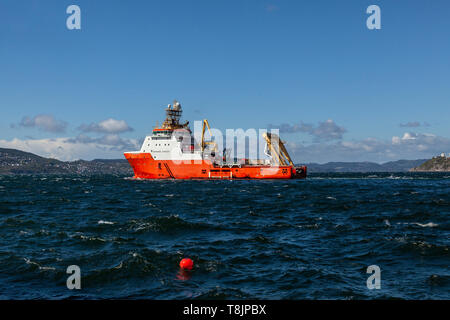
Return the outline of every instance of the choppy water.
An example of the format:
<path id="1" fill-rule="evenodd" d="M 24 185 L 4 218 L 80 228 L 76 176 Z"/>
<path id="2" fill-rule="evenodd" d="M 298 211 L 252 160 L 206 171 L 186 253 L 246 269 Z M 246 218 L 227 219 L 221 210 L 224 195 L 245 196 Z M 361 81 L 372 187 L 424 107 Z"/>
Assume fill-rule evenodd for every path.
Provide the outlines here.
<path id="1" fill-rule="evenodd" d="M 450 299 L 450 222 L 450 174 L 318 174 L 302 181 L 138 181 L 115 176 L 78 177 L 74 176 L 0 176 L 0 299 L 122 298 L 181 299 L 187 298 L 264 299 L 362 299 L 385 298 L 426 299 Z M 82 289 L 77 291 L 66 289 L 66 267 L 74 264 L 81 267 Z M 367 266 L 374 264 L 381 268 L 381 290 L 367 290 Z M 180 274 L 178 264 L 182 257 L 192 257 L 196 268 L 189 274 Z"/>

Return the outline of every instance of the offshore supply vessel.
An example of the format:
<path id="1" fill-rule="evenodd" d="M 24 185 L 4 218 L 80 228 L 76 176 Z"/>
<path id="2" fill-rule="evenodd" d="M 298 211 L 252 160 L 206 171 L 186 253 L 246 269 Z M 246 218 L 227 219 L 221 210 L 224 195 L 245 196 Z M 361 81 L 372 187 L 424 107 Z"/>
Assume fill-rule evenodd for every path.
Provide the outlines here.
<path id="1" fill-rule="evenodd" d="M 179 102 L 174 101 L 173 106 L 169 104 L 166 110 L 166 118 L 161 126 L 156 126 L 153 130 L 152 134 L 146 137 L 139 151 L 125 152 L 124 155 L 130 164 L 134 172 L 134 178 L 143 179 L 297 179 L 306 178 L 307 166 L 295 166 L 292 161 L 283 143 L 275 133 L 263 133 L 266 144 L 265 152 L 269 159 L 239 159 L 227 157 L 227 153 L 225 148 L 221 156 L 217 151 L 217 144 L 213 141 L 205 141 L 205 134 L 206 127 L 211 135 L 210 127 L 207 120 L 203 120 L 202 127 L 201 142 L 196 141 L 189 127 L 189 122 L 180 123 L 182 109 Z"/>

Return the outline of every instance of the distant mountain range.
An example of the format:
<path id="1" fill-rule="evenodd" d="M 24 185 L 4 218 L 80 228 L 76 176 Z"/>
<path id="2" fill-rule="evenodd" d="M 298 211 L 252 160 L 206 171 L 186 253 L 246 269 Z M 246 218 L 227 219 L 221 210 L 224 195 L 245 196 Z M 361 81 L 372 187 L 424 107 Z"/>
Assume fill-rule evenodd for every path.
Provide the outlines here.
<path id="1" fill-rule="evenodd" d="M 406 172 L 424 163 L 428 159 L 420 159 L 418 160 L 404 160 L 392 161 L 381 164 L 376 163 L 372 162 L 329 162 L 324 164 L 310 163 L 306 164 L 308 168 L 308 173 L 319 173 L 330 172 L 334 173 L 341 172 Z"/>
<path id="2" fill-rule="evenodd" d="M 41 157 L 34 154 L 13 149 L 8 149 L 0 148 L 0 174 L 81 174 L 85 175 L 100 174 L 113 174 L 128 175 L 132 176 L 133 172 L 126 159 L 114 159 L 110 160 L 104 159 L 97 159 L 89 161 L 82 160 L 72 161 L 63 161 Z M 427 161 L 427 159 L 421 159 L 419 160 L 404 160 L 392 161 L 381 164 L 370 162 L 331 162 L 323 164 L 311 163 L 307 164 L 309 173 L 336 172 L 402 172 L 411 171 Z M 428 167 L 421 170 L 426 172 Z"/>
<path id="3" fill-rule="evenodd" d="M 90 161 L 81 160 L 73 161 L 62 161 L 41 157 L 34 154 L 13 149 L 6 149 L 0 148 L 0 174 L 82 174 L 86 175 L 99 174 L 120 174 L 133 175 L 133 172 L 126 159 L 109 160 L 105 159 L 97 159 Z"/>

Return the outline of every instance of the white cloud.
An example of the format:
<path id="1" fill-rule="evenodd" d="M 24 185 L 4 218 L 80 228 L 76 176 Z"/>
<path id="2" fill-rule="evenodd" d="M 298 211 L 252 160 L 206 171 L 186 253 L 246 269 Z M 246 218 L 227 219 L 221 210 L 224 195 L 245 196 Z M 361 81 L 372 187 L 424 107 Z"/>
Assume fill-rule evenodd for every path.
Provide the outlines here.
<path id="1" fill-rule="evenodd" d="M 51 132 L 59 133 L 64 132 L 67 126 L 66 122 L 55 119 L 52 115 L 41 114 L 33 117 L 26 116 L 22 118 L 22 119 L 18 126 L 23 127 L 35 127 L 40 129 L 44 131 Z M 13 124 L 12 127 L 16 127 Z"/>
<path id="2" fill-rule="evenodd" d="M 134 130 L 123 120 L 118 120 L 111 118 L 110 118 L 97 123 L 92 123 L 88 125 L 82 124 L 78 129 L 84 132 L 89 132 L 106 133 L 110 134 L 113 133 L 121 133 Z"/>
<path id="3" fill-rule="evenodd" d="M 11 148 L 33 153 L 45 157 L 53 158 L 65 161 L 81 159 L 90 160 L 97 158 L 123 158 L 123 151 L 131 151 L 138 148 L 138 141 L 131 139 L 125 139 L 118 137 L 105 137 L 94 139 L 85 136 L 81 138 L 66 138 L 44 139 L 28 139 L 24 140 L 15 138 L 11 140 L 0 140 L 0 147 L 7 148 Z M 127 149 L 129 146 L 132 150 Z"/>
<path id="4" fill-rule="evenodd" d="M 333 140 L 342 139 L 343 134 L 347 131 L 346 129 L 337 125 L 333 120 L 329 119 L 324 122 L 320 122 L 319 125 L 310 132 L 316 139 L 321 140 Z"/>
<path id="5" fill-rule="evenodd" d="M 137 141 L 133 139 L 128 139 L 122 138 L 116 134 L 108 134 L 98 138 L 92 138 L 86 135 L 82 134 L 74 138 L 67 138 L 67 142 L 71 143 L 96 144 L 102 145 L 111 146 L 119 150 L 137 148 Z"/>
<path id="6" fill-rule="evenodd" d="M 390 160 L 411 159 L 426 159 L 441 153 L 450 151 L 450 139 L 430 134 L 420 134 L 407 132 L 401 137 L 395 136 L 389 141 L 370 138 L 361 140 L 345 141 L 340 141 L 333 143 L 314 143 L 309 145 L 294 143 L 287 143 L 288 150 L 293 158 L 298 162 L 317 162 L 321 163 L 333 161 L 364 161 L 385 162 Z"/>
<path id="7" fill-rule="evenodd" d="M 291 125 L 291 124 L 284 123 L 280 125 L 275 125 L 269 124 L 268 127 L 270 129 L 279 129 L 281 133 L 291 133 L 302 132 L 307 133 L 313 137 L 315 141 L 327 141 L 338 140 L 342 139 L 344 133 L 348 131 L 345 128 L 338 125 L 331 119 L 330 119 L 323 122 L 319 122 L 317 126 L 311 124 L 303 123 Z"/>
<path id="8" fill-rule="evenodd" d="M 413 133 L 405 132 L 402 138 L 401 138 L 397 136 L 393 136 L 392 139 L 392 143 L 395 144 L 400 144 L 405 141 L 410 140 L 415 140 L 418 136 L 417 134 Z"/>
<path id="9" fill-rule="evenodd" d="M 421 127 L 419 126 L 429 127 L 430 125 L 429 123 L 425 122 L 422 124 L 421 123 L 417 121 L 413 121 L 413 122 L 402 123 L 398 125 L 401 127 L 407 127 L 412 128 Z"/>
<path id="10" fill-rule="evenodd" d="M 320 163 L 334 161 L 364 161 L 385 162 L 390 160 L 430 158 L 442 152 L 450 153 L 450 139 L 427 133 L 406 132 L 402 135 L 393 137 L 389 140 L 384 140 L 373 138 L 358 140 L 319 141 L 314 143 L 287 142 L 287 149 L 295 162 L 316 162 Z M 81 134 L 76 137 L 64 137 L 52 139 L 36 139 L 30 138 L 7 140 L 0 140 L 0 147 L 17 149 L 34 153 L 46 157 L 51 157 L 63 160 L 67 160 L 103 158 L 122 158 L 124 151 L 138 150 L 143 140 L 122 138 L 117 134 L 109 133 L 99 137 L 90 137 L 85 134 Z M 314 132 L 319 136 L 324 135 L 328 137 L 333 136 L 334 121 L 329 120 L 307 130 Z M 302 128 L 309 128 L 305 124 Z"/>
<path id="11" fill-rule="evenodd" d="M 23 139 L 15 138 L 11 140 L 0 140 L 0 147 L 11 148 L 31 152 L 41 156 L 55 158 L 61 160 L 69 160 L 84 159 L 88 160 L 96 158 L 123 158 L 123 151 L 130 151 L 139 149 L 139 145 L 138 140 L 122 138 L 117 134 L 124 132 L 134 130 L 123 120 L 118 120 L 110 118 L 98 123 L 92 123 L 89 125 L 82 125 L 79 129 L 85 132 L 91 132 L 104 133 L 104 136 L 92 138 L 82 133 L 76 137 L 67 137 L 36 139 L 29 137 Z M 25 127 L 36 127 L 49 132 L 64 132 L 67 126 L 67 122 L 57 121 L 52 115 L 39 115 L 34 117 L 24 117 L 18 126 Z"/>

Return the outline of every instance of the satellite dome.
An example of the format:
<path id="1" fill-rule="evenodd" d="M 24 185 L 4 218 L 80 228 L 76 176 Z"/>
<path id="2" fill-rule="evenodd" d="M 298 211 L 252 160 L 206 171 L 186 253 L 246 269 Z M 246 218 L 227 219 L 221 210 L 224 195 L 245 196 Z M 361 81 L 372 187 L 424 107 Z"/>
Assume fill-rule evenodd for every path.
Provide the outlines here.
<path id="1" fill-rule="evenodd" d="M 173 104 L 173 108 L 176 110 L 180 110 L 181 109 L 181 105 L 178 101 L 174 100 Z"/>

